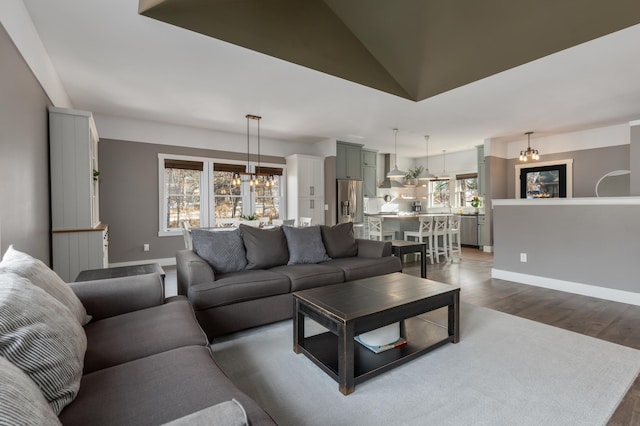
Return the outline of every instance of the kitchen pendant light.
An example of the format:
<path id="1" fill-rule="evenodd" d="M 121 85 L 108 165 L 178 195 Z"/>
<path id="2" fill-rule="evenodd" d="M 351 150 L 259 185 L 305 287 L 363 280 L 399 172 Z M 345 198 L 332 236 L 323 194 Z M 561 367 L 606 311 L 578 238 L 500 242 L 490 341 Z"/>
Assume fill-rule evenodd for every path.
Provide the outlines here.
<path id="1" fill-rule="evenodd" d="M 404 178 L 407 173 L 404 171 L 398 169 L 397 162 L 397 138 L 398 130 L 399 129 L 395 128 L 393 129 L 395 136 L 395 161 L 394 168 L 387 173 L 386 177 L 389 178 Z"/>
<path id="2" fill-rule="evenodd" d="M 428 145 L 430 136 L 429 135 L 425 135 L 426 147 L 426 162 L 427 166 L 426 167 L 418 177 L 419 180 L 430 180 L 436 178 L 436 176 L 429 172 L 429 162 Z"/>
<path id="3" fill-rule="evenodd" d="M 446 169 L 446 150 L 442 150 L 443 164 L 443 169 L 441 173 L 442 175 L 437 177 L 437 179 L 451 179 L 451 177 L 447 174 Z"/>

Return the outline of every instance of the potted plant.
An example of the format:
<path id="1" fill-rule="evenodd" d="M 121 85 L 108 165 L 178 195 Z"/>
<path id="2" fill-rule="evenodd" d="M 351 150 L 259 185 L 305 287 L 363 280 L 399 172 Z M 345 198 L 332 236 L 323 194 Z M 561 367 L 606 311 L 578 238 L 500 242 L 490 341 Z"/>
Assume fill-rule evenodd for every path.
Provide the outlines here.
<path id="1" fill-rule="evenodd" d="M 423 166 L 418 166 L 413 169 L 409 169 L 407 173 L 404 178 L 404 185 L 406 186 L 413 187 L 417 186 L 418 182 L 417 181 L 418 176 L 423 172 L 424 168 Z"/>
<path id="2" fill-rule="evenodd" d="M 256 213 L 254 213 L 250 215 L 241 215 L 241 218 L 244 220 L 250 221 L 259 220 L 259 215 Z"/>
<path id="3" fill-rule="evenodd" d="M 474 208 L 474 212 L 477 213 L 479 212 L 479 208 L 482 204 L 482 200 L 479 197 L 475 196 L 474 197 L 471 201 L 470 205 Z"/>

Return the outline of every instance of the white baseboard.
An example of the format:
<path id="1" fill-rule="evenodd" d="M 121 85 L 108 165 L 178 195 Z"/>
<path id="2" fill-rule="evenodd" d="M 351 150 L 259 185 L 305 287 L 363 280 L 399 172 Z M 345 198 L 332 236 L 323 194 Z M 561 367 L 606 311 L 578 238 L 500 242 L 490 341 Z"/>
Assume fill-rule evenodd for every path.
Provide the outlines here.
<path id="1" fill-rule="evenodd" d="M 535 286 L 598 298 L 629 304 L 640 306 L 640 293 L 626 291 L 573 282 L 531 275 L 502 270 L 492 268 L 492 278 L 500 279 Z"/>
<path id="2" fill-rule="evenodd" d="M 484 245 L 483 247 L 483 251 L 486 253 L 492 253 L 493 251 L 493 246 Z"/>
<path id="3" fill-rule="evenodd" d="M 131 266 L 147 264 L 152 263 L 157 263 L 161 266 L 176 266 L 176 261 L 175 256 L 171 258 L 153 259 L 140 260 L 124 262 L 110 263 L 108 267 L 114 267 Z"/>

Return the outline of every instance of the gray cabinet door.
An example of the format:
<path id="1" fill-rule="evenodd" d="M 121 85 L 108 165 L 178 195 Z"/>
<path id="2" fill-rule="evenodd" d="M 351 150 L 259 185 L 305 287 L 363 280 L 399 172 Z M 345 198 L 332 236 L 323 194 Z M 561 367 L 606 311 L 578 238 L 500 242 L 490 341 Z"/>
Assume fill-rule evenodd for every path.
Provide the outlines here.
<path id="1" fill-rule="evenodd" d="M 363 177 L 363 196 L 368 198 L 372 198 L 376 196 L 376 167 L 362 167 Z"/>
<path id="2" fill-rule="evenodd" d="M 337 143 L 336 168 L 336 177 L 339 179 L 349 179 L 362 180 L 362 147 L 358 145 L 354 145 L 345 143 Z"/>
<path id="3" fill-rule="evenodd" d="M 460 232 L 461 244 L 465 245 L 476 246 L 478 245 L 478 241 L 477 216 L 461 216 L 461 228 Z"/>

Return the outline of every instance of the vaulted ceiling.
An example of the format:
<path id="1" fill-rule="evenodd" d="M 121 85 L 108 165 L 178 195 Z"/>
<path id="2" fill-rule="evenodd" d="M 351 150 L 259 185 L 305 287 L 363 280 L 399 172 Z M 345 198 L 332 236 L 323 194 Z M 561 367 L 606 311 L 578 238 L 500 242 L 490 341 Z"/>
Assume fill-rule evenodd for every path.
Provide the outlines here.
<path id="1" fill-rule="evenodd" d="M 634 0 L 548 0 L 526 1 L 492 0 L 475 1 L 411 0 L 154 0 L 140 0 L 139 11 L 144 15 L 316 70 L 415 101 L 419 101 L 624 28 L 640 23 L 640 1 Z"/>

